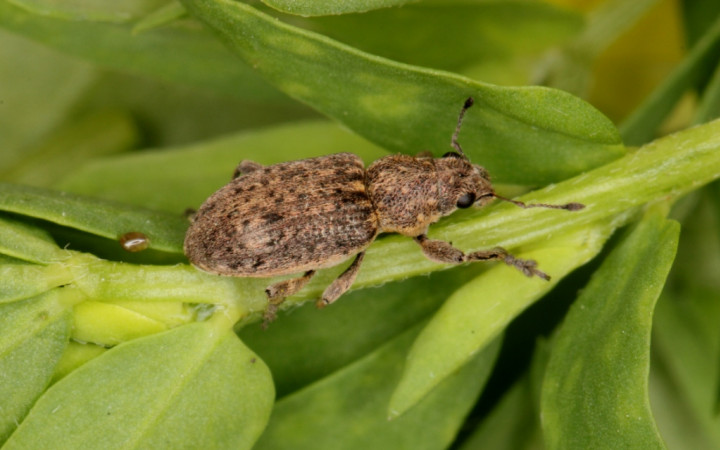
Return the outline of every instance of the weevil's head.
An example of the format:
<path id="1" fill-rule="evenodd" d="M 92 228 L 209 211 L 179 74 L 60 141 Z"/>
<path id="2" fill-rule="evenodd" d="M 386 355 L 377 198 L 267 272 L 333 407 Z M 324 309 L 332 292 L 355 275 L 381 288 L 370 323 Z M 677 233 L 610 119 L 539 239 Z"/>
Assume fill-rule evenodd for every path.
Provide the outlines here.
<path id="1" fill-rule="evenodd" d="M 480 207 L 491 202 L 495 197 L 488 172 L 481 166 L 471 163 L 467 157 L 456 152 L 448 152 L 441 158 L 435 160 L 438 182 L 438 208 L 442 215 L 450 214 L 457 208 L 463 209 L 472 206 Z"/>

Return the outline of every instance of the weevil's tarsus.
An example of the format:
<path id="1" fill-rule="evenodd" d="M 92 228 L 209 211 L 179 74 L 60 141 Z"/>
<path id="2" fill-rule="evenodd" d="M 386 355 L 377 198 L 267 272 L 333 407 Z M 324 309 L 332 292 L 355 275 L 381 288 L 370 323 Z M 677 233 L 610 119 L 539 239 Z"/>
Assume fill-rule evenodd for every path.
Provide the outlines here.
<path id="1" fill-rule="evenodd" d="M 277 311 L 280 304 L 288 297 L 293 295 L 302 289 L 310 280 L 315 274 L 316 270 L 309 270 L 300 277 L 286 280 L 270 285 L 265 291 L 268 298 L 268 305 L 263 316 L 263 328 L 267 328 L 270 322 L 274 321 L 277 316 Z"/>
<path id="2" fill-rule="evenodd" d="M 467 158 L 460 145 L 458 141 L 458 137 L 462 124 L 463 119 L 467 110 L 474 105 L 474 99 L 470 96 L 465 102 L 461 111 L 459 115 L 456 127 L 451 139 L 451 144 L 454 149 L 459 153 Z"/>
<path id="3" fill-rule="evenodd" d="M 576 211 L 585 208 L 584 204 L 573 202 L 565 204 L 560 205 L 550 204 L 544 204 L 538 203 L 528 204 L 521 201 L 513 200 L 493 193 L 493 197 L 506 202 L 512 203 L 522 208 L 542 208 L 561 209 L 571 211 Z"/>
<path id="4" fill-rule="evenodd" d="M 466 262 L 483 261 L 501 261 L 508 265 L 516 268 L 528 277 L 537 276 L 545 280 L 550 280 L 549 276 L 537 268 L 537 262 L 533 260 L 527 260 L 516 258 L 501 247 L 497 247 L 490 250 L 478 251 L 466 254 L 445 241 L 429 239 L 425 234 L 414 237 L 415 242 L 419 244 L 426 257 L 437 262 L 452 264 L 458 264 Z"/>
<path id="5" fill-rule="evenodd" d="M 322 295 L 321 299 L 317 301 L 316 305 L 318 308 L 322 308 L 334 302 L 350 288 L 354 281 L 358 273 L 366 251 L 363 251 L 358 253 L 354 261 L 338 278 L 334 280 L 332 284 L 326 288 Z"/>

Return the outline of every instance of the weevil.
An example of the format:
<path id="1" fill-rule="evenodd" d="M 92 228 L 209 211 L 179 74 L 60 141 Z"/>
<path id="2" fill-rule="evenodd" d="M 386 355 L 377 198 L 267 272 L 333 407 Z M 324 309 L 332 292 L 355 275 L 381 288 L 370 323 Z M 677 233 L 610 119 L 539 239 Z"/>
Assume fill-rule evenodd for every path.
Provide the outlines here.
<path id="1" fill-rule="evenodd" d="M 440 158 L 424 155 L 412 156 L 399 154 L 383 157 L 366 168 L 359 157 L 348 152 L 266 166 L 245 160 L 238 165 L 230 182 L 208 198 L 193 217 L 185 238 L 184 249 L 190 262 L 201 270 L 220 275 L 244 277 L 272 277 L 300 273 L 304 275 L 271 284 L 266 290 L 268 305 L 264 315 L 265 324 L 273 320 L 282 301 L 302 289 L 319 269 L 334 266 L 354 256 L 351 265 L 327 287 L 316 304 L 321 307 L 331 304 L 350 288 L 357 275 L 368 247 L 380 233 L 399 233 L 413 238 L 427 258 L 437 262 L 456 264 L 472 261 L 498 260 L 515 267 L 528 276 L 536 276 L 549 280 L 549 276 L 538 269 L 535 261 L 516 258 L 501 247 L 466 254 L 445 241 L 430 239 L 426 234 L 430 225 L 459 208 L 481 207 L 498 198 L 523 207 L 542 207 L 569 210 L 579 210 L 585 206 L 576 202 L 562 205 L 528 204 L 499 196 L 493 190 L 488 172 L 482 167 L 472 163 L 462 150 L 458 138 L 464 115 L 474 102 L 470 97 L 463 105 L 450 143 L 453 149 Z"/>

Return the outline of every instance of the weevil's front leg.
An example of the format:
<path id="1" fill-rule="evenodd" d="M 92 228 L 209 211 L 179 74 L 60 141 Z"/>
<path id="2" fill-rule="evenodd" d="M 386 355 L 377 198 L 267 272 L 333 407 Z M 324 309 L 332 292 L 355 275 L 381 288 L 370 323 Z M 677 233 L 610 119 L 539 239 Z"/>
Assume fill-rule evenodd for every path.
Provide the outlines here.
<path id="1" fill-rule="evenodd" d="M 481 251 L 465 254 L 460 250 L 453 247 L 450 243 L 443 241 L 430 239 L 424 234 L 413 238 L 421 247 L 425 256 L 434 261 L 445 263 L 457 264 L 465 262 L 498 260 L 516 268 L 522 272 L 528 277 L 537 276 L 546 280 L 550 280 L 549 276 L 538 269 L 536 261 L 519 259 L 508 253 L 505 249 L 498 247 L 491 250 Z"/>
<path id="2" fill-rule="evenodd" d="M 247 174 L 262 168 L 262 165 L 253 161 L 247 160 L 243 160 L 236 168 L 233 173 L 232 180 L 240 176 L 240 175 Z"/>
<path id="3" fill-rule="evenodd" d="M 315 270 L 309 270 L 301 277 L 286 280 L 270 285 L 265 291 L 268 298 L 268 305 L 263 317 L 264 318 L 263 327 L 266 328 L 269 323 L 276 319 L 279 305 L 284 301 L 286 297 L 292 296 L 305 286 L 315 274 Z"/>
<path id="4" fill-rule="evenodd" d="M 359 271 L 365 252 L 358 253 L 354 261 L 338 278 L 334 280 L 332 284 L 326 288 L 320 300 L 317 301 L 316 305 L 318 308 L 322 308 L 332 303 L 336 300 L 350 288 L 354 281 Z"/>

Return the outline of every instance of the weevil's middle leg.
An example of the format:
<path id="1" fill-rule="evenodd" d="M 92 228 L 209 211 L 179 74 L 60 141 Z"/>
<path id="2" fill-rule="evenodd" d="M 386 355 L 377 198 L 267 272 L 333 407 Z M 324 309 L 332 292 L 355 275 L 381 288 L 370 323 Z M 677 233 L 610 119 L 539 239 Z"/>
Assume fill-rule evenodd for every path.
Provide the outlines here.
<path id="1" fill-rule="evenodd" d="M 332 303 L 336 300 L 350 288 L 354 281 L 358 273 L 366 251 L 359 252 L 354 261 L 338 278 L 334 280 L 332 284 L 326 288 L 322 295 L 321 299 L 317 301 L 316 305 L 318 308 L 322 308 Z"/>
<path id="2" fill-rule="evenodd" d="M 286 297 L 292 296 L 305 286 L 315 274 L 315 270 L 310 270 L 300 277 L 286 280 L 270 285 L 265 291 L 268 298 L 268 305 L 263 316 L 264 319 L 263 326 L 265 329 L 271 321 L 276 320 L 278 307 L 284 301 Z"/>
<path id="3" fill-rule="evenodd" d="M 243 160 L 236 168 L 233 173 L 232 180 L 244 174 L 248 174 L 254 171 L 261 169 L 263 166 L 260 164 L 253 161 L 247 160 Z"/>
<path id="4" fill-rule="evenodd" d="M 546 280 L 550 280 L 550 276 L 538 269 L 536 261 L 532 260 L 524 260 L 515 257 L 502 248 L 498 247 L 491 250 L 481 251 L 465 254 L 460 250 L 453 247 L 450 243 L 443 241 L 429 239 L 425 234 L 414 237 L 414 240 L 420 245 L 425 256 L 434 261 L 444 263 L 459 264 L 465 262 L 498 260 L 516 268 L 522 272 L 528 277 L 537 276 Z"/>

